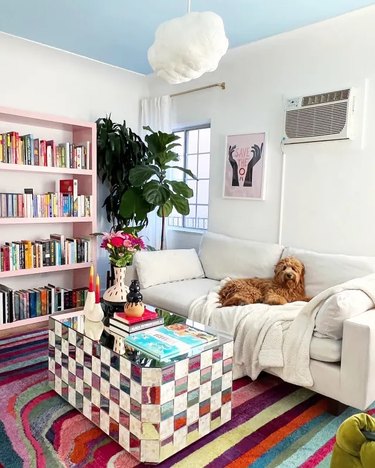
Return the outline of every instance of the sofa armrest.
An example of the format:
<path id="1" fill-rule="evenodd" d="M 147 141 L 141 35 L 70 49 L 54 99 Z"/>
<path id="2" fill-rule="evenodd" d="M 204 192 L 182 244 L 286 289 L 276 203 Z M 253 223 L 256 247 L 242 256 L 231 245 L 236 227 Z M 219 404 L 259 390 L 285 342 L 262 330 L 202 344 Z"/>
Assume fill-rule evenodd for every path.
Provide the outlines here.
<path id="1" fill-rule="evenodd" d="M 344 321 L 342 348 L 341 371 L 341 388 L 346 400 L 356 402 L 356 404 L 352 403 L 352 405 L 364 411 L 375 399 L 375 309 L 373 308 L 364 313 Z"/>

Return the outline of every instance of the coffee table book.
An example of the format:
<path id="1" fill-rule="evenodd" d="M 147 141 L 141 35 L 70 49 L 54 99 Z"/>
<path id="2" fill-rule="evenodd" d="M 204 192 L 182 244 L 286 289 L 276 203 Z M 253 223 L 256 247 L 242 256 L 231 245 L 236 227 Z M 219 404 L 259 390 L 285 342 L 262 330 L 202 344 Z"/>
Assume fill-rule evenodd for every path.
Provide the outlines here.
<path id="1" fill-rule="evenodd" d="M 216 336 L 183 324 L 175 324 L 175 325 L 155 327 L 147 330 L 130 335 L 125 340 L 125 344 L 135 348 L 157 360 L 162 361 L 187 353 L 193 348 L 205 345 L 216 340 Z"/>

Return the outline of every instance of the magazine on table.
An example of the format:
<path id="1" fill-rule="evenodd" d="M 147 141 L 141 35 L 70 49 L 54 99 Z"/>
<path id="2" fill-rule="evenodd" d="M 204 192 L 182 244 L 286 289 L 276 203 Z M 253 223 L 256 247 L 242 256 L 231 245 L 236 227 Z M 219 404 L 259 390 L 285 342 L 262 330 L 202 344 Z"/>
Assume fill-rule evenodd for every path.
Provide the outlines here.
<path id="1" fill-rule="evenodd" d="M 161 360 L 174 357 L 188 352 L 195 347 L 202 346 L 213 341 L 217 340 L 217 336 L 181 323 L 167 326 L 161 326 L 134 333 L 125 339 L 126 344 L 139 350 L 151 356 L 156 359 Z"/>

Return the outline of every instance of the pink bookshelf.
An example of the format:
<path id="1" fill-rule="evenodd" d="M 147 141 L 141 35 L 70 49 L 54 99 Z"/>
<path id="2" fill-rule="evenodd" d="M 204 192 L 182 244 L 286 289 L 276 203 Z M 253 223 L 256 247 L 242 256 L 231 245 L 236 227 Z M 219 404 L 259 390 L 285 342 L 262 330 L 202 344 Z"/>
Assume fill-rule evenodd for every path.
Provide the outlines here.
<path id="1" fill-rule="evenodd" d="M 20 326 L 29 325 L 34 323 L 47 321 L 50 315 L 42 315 L 44 316 L 35 317 L 27 319 L 25 319 L 15 322 L 0 325 L 0 338 L 2 338 L 1 333 L 2 330 L 4 330 Z M 64 317 L 69 318 L 69 317 L 78 315 L 83 313 L 83 310 L 75 309 L 69 309 L 71 310 L 56 312 L 51 315 L 64 315 Z"/>
<path id="2" fill-rule="evenodd" d="M 88 169 L 37 166 L 0 162 L 0 182 L 1 192 L 14 193 L 21 193 L 26 188 L 33 188 L 35 193 L 45 193 L 53 190 L 55 182 L 62 179 L 77 179 L 79 194 L 92 196 L 91 217 L 17 218 L 0 218 L 0 244 L 12 240 L 49 238 L 51 233 L 59 233 L 71 237 L 86 237 L 97 231 L 97 193 L 96 148 L 96 124 L 60 116 L 38 113 L 26 110 L 13 109 L 0 106 L 0 133 L 15 131 L 22 135 L 31 134 L 36 138 L 47 140 L 54 140 L 56 144 L 68 142 L 78 145 L 90 143 L 90 149 Z M 65 265 L 0 272 L 0 283 L 14 289 L 26 289 L 40 287 L 50 282 L 50 274 L 56 274 L 63 284 L 57 284 L 64 288 L 79 288 L 87 285 L 89 268 L 92 263 L 78 263 Z M 0 333 L 4 329 L 46 320 L 49 316 L 42 316 L 17 321 L 5 324 L 0 324 Z M 96 266 L 96 243 L 94 237 L 91 243 L 91 253 L 92 261 Z"/>

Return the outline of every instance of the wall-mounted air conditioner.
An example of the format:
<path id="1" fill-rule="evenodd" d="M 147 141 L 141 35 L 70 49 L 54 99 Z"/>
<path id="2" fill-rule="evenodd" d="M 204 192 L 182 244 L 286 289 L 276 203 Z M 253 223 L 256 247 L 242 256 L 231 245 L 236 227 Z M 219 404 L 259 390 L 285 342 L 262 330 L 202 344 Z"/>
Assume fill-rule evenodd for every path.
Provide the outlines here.
<path id="1" fill-rule="evenodd" d="M 353 139 L 352 131 L 353 127 L 352 123 L 354 110 L 354 89 L 346 89 L 342 90 L 307 96 L 287 99 L 286 103 L 285 122 L 285 129 L 284 144 L 291 144 L 334 140 Z"/>

